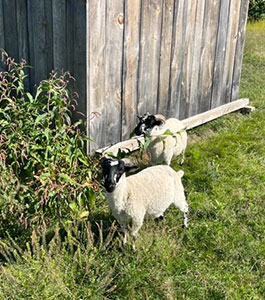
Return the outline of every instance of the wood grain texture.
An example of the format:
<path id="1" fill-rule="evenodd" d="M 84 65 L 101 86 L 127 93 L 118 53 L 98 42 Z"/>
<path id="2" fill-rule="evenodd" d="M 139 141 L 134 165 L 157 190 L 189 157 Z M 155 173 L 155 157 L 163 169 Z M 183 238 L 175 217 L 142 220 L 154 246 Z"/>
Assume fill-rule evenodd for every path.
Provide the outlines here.
<path id="1" fill-rule="evenodd" d="M 17 39 L 18 47 L 18 58 L 19 60 L 24 59 L 28 62 L 29 62 L 29 54 L 28 39 L 27 8 L 27 0 L 17 0 L 16 3 L 16 12 L 18 40 Z M 29 69 L 25 69 L 25 73 L 29 76 L 24 80 L 25 87 L 29 92 L 30 88 L 30 71 Z"/>
<path id="2" fill-rule="evenodd" d="M 73 23 L 70 25 L 74 28 L 74 33 L 71 42 L 74 46 L 73 52 L 68 54 L 72 56 L 72 64 L 69 68 L 69 70 L 73 75 L 75 79 L 72 90 L 78 93 L 78 111 L 82 112 L 84 116 L 75 114 L 73 116 L 75 121 L 76 120 L 81 118 L 86 119 L 89 117 L 86 115 L 87 109 L 87 88 L 86 90 L 87 82 L 86 55 L 86 2 L 87 1 L 81 0 L 74 0 L 74 8 Z"/>
<path id="3" fill-rule="evenodd" d="M 185 43 L 187 15 L 188 12 L 187 1 L 183 0 L 175 1 L 174 11 L 173 26 L 172 36 L 171 59 L 170 73 L 169 92 L 169 97 L 167 105 L 167 116 L 179 118 L 180 110 L 181 94 L 182 86 L 183 64 L 185 53 Z"/>
<path id="4" fill-rule="evenodd" d="M 121 112 L 122 90 L 122 78 L 123 56 L 123 42 L 124 20 L 124 10 L 123 1 L 110 0 L 106 2 L 107 6 L 106 8 L 107 12 L 106 18 L 105 61 L 105 70 L 104 68 L 105 76 L 105 102 L 104 107 L 105 113 L 102 117 L 102 122 L 104 118 L 104 128 L 103 137 L 105 142 L 110 143 L 116 143 L 120 140 L 121 134 Z M 115 60 L 111 58 L 115 56 Z"/>
<path id="5" fill-rule="evenodd" d="M 186 128 L 188 130 L 196 127 L 220 117 L 232 112 L 240 109 L 248 105 L 249 103 L 249 99 L 239 99 L 239 100 L 228 103 L 215 108 L 200 114 L 182 120 L 182 122 Z"/>
<path id="6" fill-rule="evenodd" d="M 31 73 L 31 86 L 34 91 L 35 89 L 35 85 L 38 85 L 40 81 L 48 77 L 48 74 L 52 71 L 53 67 L 53 60 L 52 56 L 50 52 L 52 48 L 52 25 L 51 0 L 34 0 L 30 1 L 28 0 L 27 5 L 28 3 L 29 41 L 30 60 L 29 62 L 34 68 Z"/>
<path id="7" fill-rule="evenodd" d="M 131 0 L 126 0 L 124 9 L 125 13 L 124 18 L 124 45 L 123 52 L 124 50 L 123 59 L 123 72 L 122 111 L 122 135 L 121 139 L 128 139 L 132 130 L 137 122 L 137 87 L 138 77 L 137 69 L 138 71 L 139 47 L 140 21 L 141 12 L 140 14 L 141 0 L 129 1 Z"/>
<path id="8" fill-rule="evenodd" d="M 238 98 L 239 93 L 240 79 L 242 62 L 244 49 L 245 41 L 246 26 L 247 22 L 248 11 L 249 1 L 247 0 L 242 0 L 241 2 L 240 15 L 239 24 L 237 33 L 237 37 L 236 54 L 234 60 L 232 87 L 230 97 L 230 101 L 233 101 Z"/>
<path id="9" fill-rule="evenodd" d="M 106 28 L 105 21 L 106 23 L 106 5 L 105 1 L 90 1 L 89 16 L 89 49 L 87 50 L 89 54 L 89 66 L 90 66 L 88 75 L 89 77 L 89 98 L 90 114 L 94 116 L 90 120 L 90 137 L 94 140 L 96 144 L 90 144 L 91 150 L 103 146 L 105 136 L 104 131 L 107 130 L 104 118 L 106 113 L 105 100 L 106 95 L 105 86 L 105 74 L 104 70 L 105 66 Z M 96 112 L 99 116 L 98 118 L 94 117 Z"/>
<path id="10" fill-rule="evenodd" d="M 167 116 L 167 108 L 169 97 L 170 75 L 171 63 L 172 35 L 173 30 L 174 6 L 175 0 L 164 0 L 162 7 L 162 17 L 160 37 L 160 55 L 158 75 L 159 75 L 158 81 L 157 92 L 157 110 L 156 112 Z"/>
<path id="11" fill-rule="evenodd" d="M 205 1 L 205 9 L 203 25 L 202 50 L 200 58 L 201 63 L 197 94 L 198 102 L 197 113 L 200 113 L 209 110 L 211 106 L 211 94 L 213 82 L 214 70 L 215 55 L 216 43 L 216 38 L 218 26 L 219 11 L 220 5 L 220 0 L 213 0 L 211 1 Z"/>
<path id="12" fill-rule="evenodd" d="M 5 49 L 9 55 L 13 58 L 18 58 L 18 42 L 17 44 L 18 36 L 17 28 L 16 7 L 16 0 L 3 0 L 3 21 L 4 29 L 5 45 Z"/>
<path id="13" fill-rule="evenodd" d="M 0 37 L 0 47 L 1 49 L 5 49 L 5 33 L 4 35 L 5 31 L 4 20 L 3 3 L 3 0 L 0 0 L 0 34 L 1 32 Z"/>
<path id="14" fill-rule="evenodd" d="M 55 69 L 59 69 L 60 70 L 65 68 L 66 66 L 67 45 L 66 32 L 66 0 L 57 0 L 52 2 L 52 9 L 53 39 L 53 65 Z"/>
<path id="15" fill-rule="evenodd" d="M 191 64 L 190 74 L 191 80 L 189 90 L 190 88 L 189 103 L 188 108 L 186 113 L 189 117 L 195 115 L 198 111 L 199 100 L 198 97 L 198 89 L 200 82 L 200 74 L 202 70 L 203 66 L 202 55 L 202 51 L 203 35 L 205 28 L 204 29 L 205 22 L 204 24 L 205 16 L 205 6 L 208 1 L 197 0 L 196 15 L 194 23 L 195 25 L 194 32 L 194 36 L 191 42 L 191 46 L 193 49 L 192 66 Z"/>
<path id="16" fill-rule="evenodd" d="M 229 23 L 227 37 L 227 41 L 225 54 L 224 67 L 223 80 L 222 78 L 223 84 L 223 88 L 221 96 L 220 103 L 226 103 L 230 102 L 233 75 L 234 63 L 236 53 L 235 53 L 238 35 L 238 26 L 240 14 L 240 1 L 236 0 L 230 0 Z"/>
<path id="17" fill-rule="evenodd" d="M 198 0 L 196 2 L 190 1 L 187 2 L 187 21 L 186 25 L 185 46 L 185 51 L 183 61 L 183 71 L 182 75 L 180 104 L 179 117 L 181 119 L 188 116 L 189 112 L 189 108 L 191 105 L 191 87 L 193 68 L 194 53 L 195 47 L 194 49 L 195 29 L 196 11 L 198 3 Z"/>
<path id="18" fill-rule="evenodd" d="M 141 22 L 140 45 L 140 50 L 138 78 L 138 113 L 142 115 L 147 112 L 154 114 L 157 110 L 157 96 L 158 74 L 158 68 L 160 49 L 160 35 L 162 16 L 162 0 L 148 0 L 142 1 L 141 14 Z"/>
<path id="19" fill-rule="evenodd" d="M 215 56 L 214 69 L 214 73 L 212 85 L 211 108 L 217 107 L 221 105 L 222 94 L 224 87 L 223 83 L 224 65 L 226 49 L 228 29 L 230 0 L 222 0 L 220 3 L 219 15 L 218 26 Z"/>

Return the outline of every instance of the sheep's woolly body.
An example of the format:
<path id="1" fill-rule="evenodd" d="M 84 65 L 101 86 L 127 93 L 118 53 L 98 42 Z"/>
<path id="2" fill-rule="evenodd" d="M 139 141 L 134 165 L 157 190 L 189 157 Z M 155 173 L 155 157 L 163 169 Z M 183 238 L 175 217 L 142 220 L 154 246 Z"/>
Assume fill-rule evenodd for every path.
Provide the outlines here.
<path id="1" fill-rule="evenodd" d="M 166 120 L 165 124 L 160 126 L 156 126 L 152 129 L 147 134 L 150 138 L 150 143 L 147 149 L 151 156 L 151 160 L 153 164 L 166 163 L 164 164 L 170 165 L 172 157 L 176 156 L 184 152 L 186 148 L 187 144 L 187 134 L 184 126 L 181 121 L 176 119 L 173 118 Z M 175 136 L 170 135 L 162 135 L 169 129 Z"/>
<path id="2" fill-rule="evenodd" d="M 124 173 L 121 178 L 113 193 L 107 193 L 109 205 L 115 218 L 117 218 L 124 230 L 130 221 L 132 221 L 134 225 L 133 235 L 135 235 L 141 226 L 146 215 L 149 215 L 155 218 L 162 216 L 166 209 L 172 204 L 179 208 L 182 212 L 188 212 L 188 206 L 185 199 L 184 190 L 181 181 L 181 177 L 185 174 L 181 171 L 176 172 L 168 166 L 155 166 L 146 169 L 135 175 L 126 178 Z"/>

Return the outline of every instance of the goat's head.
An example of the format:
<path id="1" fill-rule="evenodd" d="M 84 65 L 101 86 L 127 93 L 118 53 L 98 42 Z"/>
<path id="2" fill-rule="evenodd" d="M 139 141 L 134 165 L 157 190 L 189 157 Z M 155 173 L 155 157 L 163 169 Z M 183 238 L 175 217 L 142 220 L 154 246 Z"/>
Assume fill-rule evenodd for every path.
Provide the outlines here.
<path id="1" fill-rule="evenodd" d="M 150 130 L 156 126 L 159 126 L 165 123 L 166 119 L 163 115 L 151 115 L 148 113 L 142 116 L 138 116 L 139 122 L 134 130 L 136 135 L 140 135 L 144 134 L 149 130 Z"/>
<path id="2" fill-rule="evenodd" d="M 104 186 L 107 192 L 110 193 L 114 191 L 116 187 L 119 183 L 120 179 L 125 172 L 130 172 L 134 171 L 138 168 L 132 164 L 128 159 L 121 159 L 121 160 L 103 157 L 101 161 L 101 165 L 103 170 Z"/>

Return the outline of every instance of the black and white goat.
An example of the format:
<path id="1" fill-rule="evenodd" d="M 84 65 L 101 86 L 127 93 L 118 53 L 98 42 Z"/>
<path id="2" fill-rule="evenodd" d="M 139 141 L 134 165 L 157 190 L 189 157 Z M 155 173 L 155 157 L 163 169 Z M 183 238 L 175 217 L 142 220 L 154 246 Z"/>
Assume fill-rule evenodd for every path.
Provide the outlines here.
<path id="1" fill-rule="evenodd" d="M 185 162 L 184 161 L 184 155 L 187 144 L 187 133 L 184 126 L 181 121 L 174 118 L 167 119 L 162 115 L 151 115 L 147 113 L 143 116 L 139 117 L 139 122 L 134 131 L 135 135 L 140 135 L 144 134 L 146 136 L 150 139 L 150 143 L 147 148 L 147 153 L 150 153 L 151 163 L 155 165 L 159 164 L 163 164 L 170 165 L 172 158 L 181 154 L 182 154 L 182 159 L 181 163 Z"/>
<path id="2" fill-rule="evenodd" d="M 132 222 L 132 228 L 131 232 L 133 237 L 135 237 L 143 223 L 145 216 L 148 215 L 157 218 L 162 216 L 168 207 L 172 204 L 184 213 L 184 219 L 183 226 L 187 228 L 188 222 L 188 213 L 189 207 L 186 201 L 183 187 L 181 179 L 184 174 L 182 170 L 175 172 L 170 166 L 155 166 L 147 168 L 136 174 L 126 177 L 125 173 L 134 168 L 127 160 L 120 160 L 108 158 L 103 158 L 101 162 L 103 170 L 104 183 L 107 193 L 107 199 L 113 215 L 119 222 L 124 233 L 124 243 L 126 243 L 126 233 L 129 229 L 128 225 Z"/>

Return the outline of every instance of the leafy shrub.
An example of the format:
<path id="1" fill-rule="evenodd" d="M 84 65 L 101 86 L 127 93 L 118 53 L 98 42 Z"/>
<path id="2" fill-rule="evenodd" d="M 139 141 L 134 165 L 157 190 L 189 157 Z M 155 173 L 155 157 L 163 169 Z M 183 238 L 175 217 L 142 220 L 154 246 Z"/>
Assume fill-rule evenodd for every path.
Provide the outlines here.
<path id="1" fill-rule="evenodd" d="M 97 174 L 97 163 L 94 158 L 86 155 L 85 144 L 88 139 L 80 129 L 81 120 L 73 124 L 71 120 L 71 114 L 77 103 L 75 99 L 69 94 L 68 83 L 72 78 L 69 72 L 59 75 L 55 72 L 51 73 L 49 79 L 41 81 L 34 96 L 25 90 L 24 83 L 26 76 L 24 70 L 28 67 L 23 60 L 18 64 L 2 50 L 2 60 L 8 70 L 0 73 L 0 200 L 0 237 L 8 230 L 11 235 L 15 234 L 34 225 L 49 224 L 55 221 L 60 222 L 67 220 L 86 218 L 93 207 L 99 188 L 96 178 Z"/>
<path id="2" fill-rule="evenodd" d="M 258 20 L 265 19 L 265 0 L 250 0 L 249 3 L 249 8 L 248 17 L 250 21 L 256 21 Z"/>

